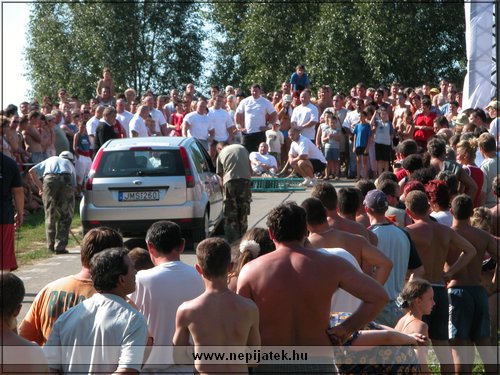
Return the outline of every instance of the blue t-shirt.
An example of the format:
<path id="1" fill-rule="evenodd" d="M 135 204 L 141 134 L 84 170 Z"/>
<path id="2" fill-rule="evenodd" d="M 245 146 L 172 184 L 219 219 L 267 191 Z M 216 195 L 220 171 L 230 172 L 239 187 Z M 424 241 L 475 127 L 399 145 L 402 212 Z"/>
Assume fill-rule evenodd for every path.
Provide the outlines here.
<path id="1" fill-rule="evenodd" d="M 290 82 L 292 86 L 292 91 L 299 90 L 298 86 L 301 86 L 300 90 L 302 90 L 306 88 L 310 85 L 310 81 L 308 77 L 307 73 L 303 73 L 303 74 L 300 78 L 296 72 L 295 72 L 291 75 Z"/>
<path id="2" fill-rule="evenodd" d="M 357 123 L 354 128 L 353 133 L 356 137 L 356 143 L 355 147 L 367 147 L 369 138 L 372 134 L 371 127 L 369 123 Z"/>

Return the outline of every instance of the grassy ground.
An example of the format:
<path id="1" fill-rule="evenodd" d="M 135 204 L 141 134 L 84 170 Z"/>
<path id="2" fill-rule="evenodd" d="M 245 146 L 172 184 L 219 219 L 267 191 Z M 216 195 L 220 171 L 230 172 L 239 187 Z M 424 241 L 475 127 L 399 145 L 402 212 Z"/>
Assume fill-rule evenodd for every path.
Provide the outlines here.
<path id="1" fill-rule="evenodd" d="M 47 250 L 45 232 L 45 219 L 43 209 L 40 212 L 28 215 L 25 219 L 23 224 L 20 229 L 16 233 L 15 245 L 16 253 L 16 258 L 19 266 L 28 265 L 40 260 L 51 257 L 53 255 Z M 81 224 L 79 212 L 77 203 L 75 206 L 75 211 L 72 223 L 72 232 L 74 236 L 70 233 L 68 247 L 78 246 L 77 239 L 80 243 L 82 239 L 81 228 Z"/>

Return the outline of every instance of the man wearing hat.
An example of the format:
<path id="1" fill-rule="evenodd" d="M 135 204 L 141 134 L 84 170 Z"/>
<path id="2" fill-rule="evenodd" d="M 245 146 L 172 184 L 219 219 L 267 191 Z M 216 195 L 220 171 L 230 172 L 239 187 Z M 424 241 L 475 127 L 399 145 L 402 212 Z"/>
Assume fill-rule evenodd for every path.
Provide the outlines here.
<path id="1" fill-rule="evenodd" d="M 492 100 L 488 105 L 486 108 L 487 111 L 489 116 L 492 120 L 489 127 L 489 133 L 493 135 L 495 138 L 496 143 L 498 148 L 499 131 L 500 127 L 500 119 L 498 116 L 498 110 L 500 106 L 500 102 L 496 100 Z"/>
<path id="2" fill-rule="evenodd" d="M 368 229 L 377 235 L 378 243 L 377 248 L 385 254 L 393 263 L 393 267 L 385 284 L 384 288 L 389 295 L 390 301 L 375 320 L 378 323 L 394 327 L 400 318 L 404 315 L 400 308 L 396 305 L 396 300 L 403 288 L 405 283 L 405 278 L 408 270 L 415 276 L 423 276 L 423 270 L 422 263 L 408 233 L 387 219 L 385 214 L 389 206 L 386 195 L 380 190 L 371 190 L 367 194 L 363 203 L 366 211 L 370 220 L 371 225 Z"/>
<path id="3" fill-rule="evenodd" d="M 74 158 L 72 153 L 68 151 L 62 151 L 60 155 L 51 157 L 37 164 L 28 171 L 34 183 L 38 188 L 43 201 L 45 213 L 45 222 L 47 245 L 48 250 L 57 254 L 65 254 L 69 252 L 66 249 L 68 241 L 68 237 L 74 212 L 75 199 L 74 195 L 76 184 L 76 174 L 73 162 Z"/>

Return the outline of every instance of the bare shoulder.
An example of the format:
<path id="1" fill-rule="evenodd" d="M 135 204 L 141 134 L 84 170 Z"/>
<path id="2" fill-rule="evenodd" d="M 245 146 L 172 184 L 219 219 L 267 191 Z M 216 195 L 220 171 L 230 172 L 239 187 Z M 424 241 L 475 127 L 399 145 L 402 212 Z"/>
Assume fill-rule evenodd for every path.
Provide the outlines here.
<path id="1" fill-rule="evenodd" d="M 428 326 L 425 322 L 421 321 L 423 320 L 415 319 L 407 325 L 405 329 L 405 333 L 419 333 L 428 336 Z"/>

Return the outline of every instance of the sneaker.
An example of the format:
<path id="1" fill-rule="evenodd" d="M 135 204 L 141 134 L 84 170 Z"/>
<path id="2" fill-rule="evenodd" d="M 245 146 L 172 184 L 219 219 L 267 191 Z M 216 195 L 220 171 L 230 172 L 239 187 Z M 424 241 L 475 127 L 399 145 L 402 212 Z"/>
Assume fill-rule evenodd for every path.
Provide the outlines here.
<path id="1" fill-rule="evenodd" d="M 303 186 L 305 187 L 309 186 L 309 185 L 311 181 L 311 179 L 307 177 L 303 179 L 305 180 L 299 184 L 299 186 Z"/>
<path id="2" fill-rule="evenodd" d="M 309 187 L 313 187 L 317 184 L 317 180 L 318 179 L 315 178 L 311 179 L 307 185 Z"/>

